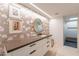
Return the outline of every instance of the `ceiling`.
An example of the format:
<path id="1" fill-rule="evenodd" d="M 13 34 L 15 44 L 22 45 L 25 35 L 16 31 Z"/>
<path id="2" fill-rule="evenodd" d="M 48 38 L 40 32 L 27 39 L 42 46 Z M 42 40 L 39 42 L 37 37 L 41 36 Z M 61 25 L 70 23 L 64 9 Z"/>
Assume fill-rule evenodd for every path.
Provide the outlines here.
<path id="1" fill-rule="evenodd" d="M 41 9 L 48 14 L 53 17 L 66 16 L 75 16 L 79 14 L 79 4 L 77 3 L 34 3 L 34 5 L 35 5 Z"/>
<path id="2" fill-rule="evenodd" d="M 20 5 L 26 8 L 28 8 L 32 10 L 34 12 L 40 14 L 40 15 L 45 17 L 50 20 L 52 17 L 42 10 L 32 3 L 17 3 Z"/>

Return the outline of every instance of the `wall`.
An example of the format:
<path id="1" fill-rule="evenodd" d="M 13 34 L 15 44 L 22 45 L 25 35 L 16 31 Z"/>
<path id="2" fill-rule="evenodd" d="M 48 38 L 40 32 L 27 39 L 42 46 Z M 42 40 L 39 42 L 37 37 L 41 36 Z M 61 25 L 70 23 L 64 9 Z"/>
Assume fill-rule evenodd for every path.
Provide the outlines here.
<path id="1" fill-rule="evenodd" d="M 64 39 L 63 39 L 63 35 L 64 34 L 63 31 L 64 29 L 63 29 L 64 27 L 63 26 L 64 26 L 63 19 L 62 17 L 59 17 L 59 18 L 53 19 L 49 22 L 50 25 L 49 25 L 50 34 L 54 35 L 52 37 L 54 39 L 55 42 L 55 45 L 54 44 L 53 51 L 55 51 L 56 52 L 60 48 L 61 50 L 63 50 L 63 48 L 62 47 L 64 47 L 63 43 L 65 42 L 63 41 Z M 77 37 L 78 39 L 77 40 L 78 43 L 77 43 L 78 48 L 75 49 L 70 47 L 68 49 L 64 48 L 64 50 L 66 50 L 68 53 L 71 53 L 67 51 L 69 49 L 74 52 L 74 50 L 76 50 L 77 52 L 79 52 L 79 30 L 77 30 Z M 78 24 L 77 25 L 78 25 L 78 29 L 79 29 L 79 20 L 78 20 Z M 63 51 L 61 52 L 61 51 L 59 50 L 60 51 L 60 55 L 62 52 L 64 55 L 65 53 L 63 53 Z M 79 18 L 79 15 L 78 15 L 78 18 Z M 77 55 L 78 53 L 76 53 Z M 73 49 L 74 49 L 74 50 Z M 66 53 L 67 54 L 67 53 Z"/>
<path id="2" fill-rule="evenodd" d="M 78 25 L 77 36 L 77 40 L 78 44 L 77 42 L 78 52 L 79 50 L 79 14 L 78 17 Z"/>
<path id="3" fill-rule="evenodd" d="M 63 27 L 64 29 L 63 25 L 64 27 L 63 18 L 61 16 L 60 18 L 52 19 L 50 22 L 49 26 L 50 34 L 54 35 L 51 37 L 54 39 L 55 43 L 53 48 L 52 51 L 56 53 L 57 51 L 57 55 L 62 55 L 60 56 L 66 55 L 64 56 L 71 55 L 79 55 L 79 21 L 78 19 L 78 24 L 77 37 L 78 38 L 77 41 L 78 43 L 77 44 L 78 48 L 67 47 L 66 45 L 64 48 L 63 42 L 64 44 L 63 33 L 64 35 L 63 30 L 64 32 Z M 71 50 L 72 53 L 70 53 Z M 79 17 L 79 16 L 78 15 L 78 17 Z"/>
<path id="4" fill-rule="evenodd" d="M 49 27 L 50 34 L 54 35 L 52 37 L 54 40 L 54 44 L 53 51 L 56 52 L 58 51 L 58 49 L 63 47 L 63 18 L 61 16 L 60 18 L 52 19 L 50 20 Z"/>
<path id="5" fill-rule="evenodd" d="M 38 39 L 34 39 L 37 37 L 37 34 L 34 30 L 34 28 L 33 23 L 36 18 L 40 18 L 43 24 L 43 26 L 44 30 L 43 30 L 42 34 L 49 34 L 49 33 L 48 29 L 49 31 L 48 24 L 48 19 L 47 19 L 44 17 L 34 12 L 29 9 L 17 4 L 2 4 L 4 3 L 0 4 L 0 42 L 5 43 L 5 45 L 7 48 L 7 50 L 9 50 L 13 49 L 17 47 L 25 44 L 31 42 Z M 10 29 L 9 28 L 10 24 L 9 26 L 9 20 L 22 20 L 23 22 L 22 28 L 23 28 L 21 33 L 10 33 L 9 31 Z M 10 11 L 10 6 L 12 6 L 20 11 L 20 18 L 13 17 L 9 14 L 12 13 L 8 11 Z"/>

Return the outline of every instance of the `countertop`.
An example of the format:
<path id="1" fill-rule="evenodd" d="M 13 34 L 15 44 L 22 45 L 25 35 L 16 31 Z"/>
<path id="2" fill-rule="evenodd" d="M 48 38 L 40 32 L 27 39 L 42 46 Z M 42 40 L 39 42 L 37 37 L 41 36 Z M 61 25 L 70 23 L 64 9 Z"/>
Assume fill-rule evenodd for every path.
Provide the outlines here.
<path id="1" fill-rule="evenodd" d="M 44 39 L 45 38 L 51 37 L 53 35 L 49 34 L 51 35 L 40 35 L 34 38 L 32 38 L 32 41 L 23 45 L 16 47 L 7 51 L 8 53 L 12 51 L 16 50 L 23 47 L 33 43 Z"/>

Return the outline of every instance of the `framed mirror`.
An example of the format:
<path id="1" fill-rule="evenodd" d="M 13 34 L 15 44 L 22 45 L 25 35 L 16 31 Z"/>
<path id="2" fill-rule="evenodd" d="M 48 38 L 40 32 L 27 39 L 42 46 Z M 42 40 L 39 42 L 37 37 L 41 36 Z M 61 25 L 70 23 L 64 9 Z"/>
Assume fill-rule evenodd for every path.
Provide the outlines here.
<path id="1" fill-rule="evenodd" d="M 37 33 L 41 33 L 43 31 L 43 27 L 42 22 L 39 18 L 36 18 L 34 22 L 34 28 Z"/>

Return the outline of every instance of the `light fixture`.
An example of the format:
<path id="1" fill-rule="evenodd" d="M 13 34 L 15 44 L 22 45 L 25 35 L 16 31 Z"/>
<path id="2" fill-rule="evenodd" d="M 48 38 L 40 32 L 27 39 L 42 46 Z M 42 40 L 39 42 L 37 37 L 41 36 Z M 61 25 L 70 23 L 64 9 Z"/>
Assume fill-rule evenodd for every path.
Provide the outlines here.
<path id="1" fill-rule="evenodd" d="M 59 15 L 59 13 L 55 13 L 55 15 Z"/>
<path id="2" fill-rule="evenodd" d="M 68 20 L 77 20 L 79 18 L 77 17 L 73 17 Z"/>

